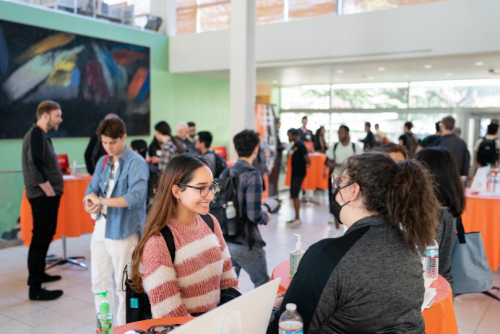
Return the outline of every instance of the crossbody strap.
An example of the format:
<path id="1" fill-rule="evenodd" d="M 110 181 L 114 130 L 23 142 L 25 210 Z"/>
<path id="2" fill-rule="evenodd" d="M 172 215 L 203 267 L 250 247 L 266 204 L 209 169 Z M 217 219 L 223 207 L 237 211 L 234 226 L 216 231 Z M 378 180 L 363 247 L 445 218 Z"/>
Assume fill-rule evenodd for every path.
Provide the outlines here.
<path id="1" fill-rule="evenodd" d="M 457 238 L 458 236 L 459 242 L 460 244 L 464 244 L 466 243 L 464 226 L 463 225 L 461 216 L 459 216 L 456 220 Z"/>

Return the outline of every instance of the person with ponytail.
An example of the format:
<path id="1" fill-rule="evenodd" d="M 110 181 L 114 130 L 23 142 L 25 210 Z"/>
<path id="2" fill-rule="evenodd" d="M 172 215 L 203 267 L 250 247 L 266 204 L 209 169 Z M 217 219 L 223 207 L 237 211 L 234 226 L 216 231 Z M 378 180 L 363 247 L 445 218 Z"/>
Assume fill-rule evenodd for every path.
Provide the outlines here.
<path id="1" fill-rule="evenodd" d="M 209 205 L 218 189 L 218 184 L 214 183 L 212 174 L 207 162 L 193 155 L 185 153 L 176 156 L 170 160 L 160 181 L 155 200 L 147 217 L 144 232 L 133 254 L 131 288 L 139 293 L 146 292 L 150 300 L 153 318 L 182 317 L 207 312 L 218 306 L 222 289 L 237 288 L 238 280 L 232 266 L 228 248 L 224 240 L 220 226 L 215 217 L 210 215 L 214 223 L 214 232 L 200 215 L 208 215 Z M 175 260 L 172 264 L 172 258 L 161 232 L 166 225 L 171 230 L 175 245 Z"/>
<path id="2" fill-rule="evenodd" d="M 168 163 L 172 158 L 178 154 L 186 152 L 183 146 L 175 136 L 172 136 L 170 127 L 168 123 L 164 121 L 158 122 L 155 127 L 155 139 L 152 144 L 160 145 L 161 149 L 158 161 L 158 167 L 163 173 Z M 154 164 L 154 162 L 157 159 L 152 159 Z M 150 154 L 152 153 L 150 146 Z"/>
<path id="3" fill-rule="evenodd" d="M 436 189 L 436 195 L 441 205 L 445 208 L 442 212 L 440 218 L 440 222 L 436 240 L 439 246 L 439 262 L 438 273 L 442 275 L 452 286 L 453 280 L 451 273 L 451 258 L 455 243 L 456 235 L 456 218 L 461 216 L 465 206 L 465 197 L 463 187 L 460 179 L 458 166 L 454 157 L 450 151 L 443 147 L 430 147 L 417 152 L 416 159 L 423 162 L 433 176 Z"/>
<path id="4" fill-rule="evenodd" d="M 279 319 L 287 303 L 295 303 L 304 323 L 304 333 L 425 333 L 425 326 L 421 310 L 425 291 L 422 266 L 418 253 L 424 251 L 427 246 L 433 243 L 438 225 L 439 204 L 436 198 L 429 173 L 419 162 L 409 160 L 397 163 L 386 154 L 374 152 L 368 152 L 360 155 L 352 156 L 344 163 L 340 174 L 332 176 L 334 216 L 348 228 L 344 236 L 333 239 L 324 239 L 311 246 L 304 255 L 279 309 L 275 312 L 267 330 L 268 334 L 279 333 Z"/>

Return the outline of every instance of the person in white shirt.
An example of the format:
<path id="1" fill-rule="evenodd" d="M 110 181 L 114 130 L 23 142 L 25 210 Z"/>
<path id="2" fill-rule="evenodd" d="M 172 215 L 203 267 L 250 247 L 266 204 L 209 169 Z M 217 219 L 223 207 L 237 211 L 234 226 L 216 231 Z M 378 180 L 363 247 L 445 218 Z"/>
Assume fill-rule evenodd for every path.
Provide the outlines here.
<path id="1" fill-rule="evenodd" d="M 327 160 L 326 160 L 323 172 L 323 177 L 326 177 L 326 173 L 328 168 L 330 168 L 330 179 L 332 174 L 339 174 L 341 165 L 351 156 L 358 154 L 363 153 L 363 149 L 355 143 L 350 141 L 350 137 L 349 128 L 345 125 L 340 125 L 338 132 L 339 142 L 335 143 L 327 152 Z M 333 215 L 331 215 L 328 223 L 331 224 L 335 223 L 337 230 L 340 228 L 339 222 L 333 219 Z M 331 205 L 331 195 L 333 191 L 332 186 L 330 181 L 329 183 L 329 195 L 330 207 Z"/>
<path id="2" fill-rule="evenodd" d="M 487 128 L 487 132 L 486 136 L 477 140 L 474 146 L 474 171 L 479 167 L 484 167 L 487 163 L 491 163 L 493 168 L 498 168 L 499 164 L 499 160 L 500 140 L 497 135 L 499 125 L 495 123 L 490 123 Z M 489 152 L 493 145 L 494 142 L 495 148 L 494 152 Z"/>

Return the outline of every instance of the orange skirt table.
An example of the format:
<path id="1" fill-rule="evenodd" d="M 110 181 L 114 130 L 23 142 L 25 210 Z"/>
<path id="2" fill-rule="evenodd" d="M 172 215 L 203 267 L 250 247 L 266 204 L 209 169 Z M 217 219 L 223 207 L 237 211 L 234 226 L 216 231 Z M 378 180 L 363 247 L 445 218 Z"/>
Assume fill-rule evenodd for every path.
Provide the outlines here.
<path id="1" fill-rule="evenodd" d="M 170 318 L 166 318 L 152 319 L 141 321 L 131 323 L 124 325 L 118 326 L 113 328 L 113 334 L 123 334 L 129 331 L 134 330 L 138 330 L 147 331 L 150 327 L 161 324 L 162 325 L 171 325 L 178 324 L 182 325 L 194 319 L 194 317 L 174 317 Z"/>
<path id="2" fill-rule="evenodd" d="M 458 334 L 458 329 L 454 312 L 452 291 L 448 282 L 441 276 L 439 276 L 438 280 L 434 281 L 430 286 L 436 289 L 437 294 L 434 298 L 433 304 L 422 312 L 425 323 L 425 332 L 428 334 L 440 334 L 444 333 L 449 334 Z M 279 264 L 273 271 L 271 278 L 272 280 L 280 276 L 281 282 L 277 293 L 285 292 L 288 288 L 292 279 L 289 276 L 289 259 Z"/>
<path id="3" fill-rule="evenodd" d="M 94 228 L 89 214 L 84 209 L 83 204 L 83 200 L 87 186 L 90 181 L 90 175 L 64 175 L 64 189 L 60 202 L 56 232 L 54 236 L 53 240 L 59 239 L 63 236 L 68 237 L 78 237 L 82 234 L 87 233 L 92 233 Z M 24 191 L 20 213 L 21 235 L 24 245 L 29 247 L 31 242 L 33 226 L 33 218 L 30 204 Z"/>
<path id="4" fill-rule="evenodd" d="M 302 184 L 302 190 L 314 190 L 318 189 L 327 190 L 328 188 L 328 171 L 325 177 L 323 177 L 323 172 L 324 166 L 326 159 L 326 155 L 322 153 L 309 153 L 309 157 L 311 161 L 311 165 L 307 169 L 307 173 L 305 178 Z M 291 170 L 292 172 L 291 161 L 292 159 L 290 154 L 287 160 L 287 169 L 285 181 L 285 186 L 290 186 L 291 182 Z"/>
<path id="5" fill-rule="evenodd" d="M 467 188 L 466 195 L 466 205 L 465 210 L 462 215 L 462 219 L 464 227 L 466 233 L 471 232 L 481 232 L 483 240 L 486 255 L 491 271 L 497 271 L 500 264 L 500 197 L 494 196 L 486 196 L 472 195 Z"/>

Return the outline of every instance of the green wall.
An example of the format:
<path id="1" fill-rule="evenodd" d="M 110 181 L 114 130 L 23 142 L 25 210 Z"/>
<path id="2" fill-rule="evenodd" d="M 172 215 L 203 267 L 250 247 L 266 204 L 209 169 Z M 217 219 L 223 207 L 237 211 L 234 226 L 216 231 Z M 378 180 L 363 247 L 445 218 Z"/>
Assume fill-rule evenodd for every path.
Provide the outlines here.
<path id="1" fill-rule="evenodd" d="M 151 47 L 151 128 L 160 120 L 166 120 L 175 131 L 175 124 L 180 121 L 195 121 L 199 130 L 207 130 L 213 133 L 215 146 L 229 145 L 229 81 L 195 76 L 168 73 L 168 37 L 164 35 L 99 21 L 81 16 L 69 14 L 34 6 L 29 6 L 0 0 L 0 19 L 83 35 Z M 14 226 L 17 219 L 23 184 L 20 176 L 12 177 L 12 174 L 0 174 L 0 235 Z M 1 140 L 0 145 L 0 171 L 21 170 L 21 158 L 22 140 Z M 88 141 L 87 137 L 86 138 L 54 139 L 53 143 L 58 153 L 67 153 L 71 164 L 75 159 L 79 165 L 84 163 L 83 155 Z M 149 142 L 152 138 L 153 129 L 149 137 L 141 137 Z"/>

